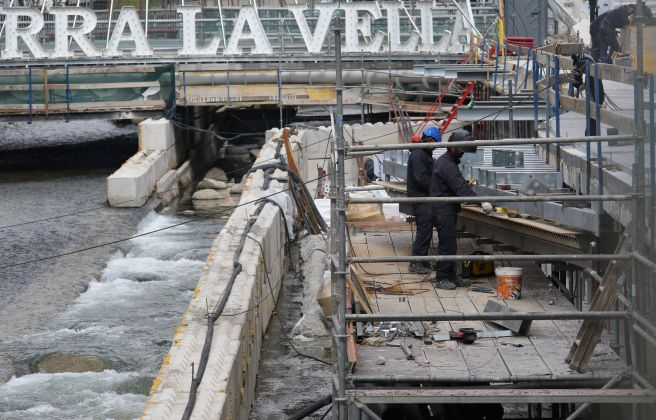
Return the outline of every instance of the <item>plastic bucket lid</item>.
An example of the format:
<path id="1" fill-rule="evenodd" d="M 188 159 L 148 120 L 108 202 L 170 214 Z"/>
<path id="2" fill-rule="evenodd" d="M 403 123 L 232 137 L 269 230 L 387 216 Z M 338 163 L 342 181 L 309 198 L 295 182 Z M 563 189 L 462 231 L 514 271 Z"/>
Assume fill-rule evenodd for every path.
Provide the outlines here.
<path id="1" fill-rule="evenodd" d="M 514 267 L 497 267 L 495 270 L 495 274 L 498 276 L 522 276 L 523 270 L 522 268 Z"/>

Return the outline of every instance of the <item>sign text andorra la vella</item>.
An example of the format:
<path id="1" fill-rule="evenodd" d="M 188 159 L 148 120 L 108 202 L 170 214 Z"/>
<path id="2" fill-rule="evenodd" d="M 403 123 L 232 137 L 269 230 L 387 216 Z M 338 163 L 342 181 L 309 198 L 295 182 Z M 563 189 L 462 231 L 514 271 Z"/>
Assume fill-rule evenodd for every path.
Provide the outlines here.
<path id="1" fill-rule="evenodd" d="M 95 28 L 97 21 L 95 13 L 89 9 L 74 7 L 52 7 L 48 11 L 54 18 L 54 48 L 46 49 L 38 40 L 38 35 L 44 27 L 44 18 L 40 10 L 26 7 L 0 8 L 0 14 L 5 15 L 4 48 L 0 53 L 0 59 L 4 60 L 25 58 L 25 52 L 37 59 L 74 57 L 72 40 L 86 57 L 119 57 L 124 54 L 120 44 L 126 40 L 129 44 L 129 54 L 136 57 L 148 57 L 154 54 L 135 8 L 126 6 L 121 10 L 105 49 L 100 49 L 87 37 Z M 402 3 L 397 1 L 380 2 L 334 3 L 317 4 L 314 9 L 318 12 L 317 23 L 312 31 L 309 27 L 305 13 L 307 9 L 305 5 L 291 5 L 287 7 L 294 17 L 306 46 L 308 53 L 320 53 L 331 24 L 331 20 L 336 10 L 340 9 L 344 12 L 345 32 L 344 52 L 360 52 L 375 53 L 383 50 L 384 33 L 378 31 L 372 33 L 373 20 L 383 18 L 383 9 L 387 22 L 387 33 L 390 45 L 384 48 L 385 52 L 428 52 L 435 51 L 437 46 L 433 41 L 433 1 L 418 2 L 416 7 L 421 13 L 420 28 L 410 33 L 405 40 L 401 39 L 400 20 L 408 17 Z M 274 54 L 255 7 L 243 6 L 234 22 L 234 29 L 230 35 L 217 36 L 201 46 L 196 37 L 196 18 L 201 12 L 200 6 L 180 6 L 176 9 L 182 20 L 182 48 L 176 51 L 179 56 L 217 56 L 222 45 L 221 54 L 227 56 L 244 54 L 239 42 L 250 41 L 250 54 Z M 359 42 L 360 33 L 367 42 Z"/>

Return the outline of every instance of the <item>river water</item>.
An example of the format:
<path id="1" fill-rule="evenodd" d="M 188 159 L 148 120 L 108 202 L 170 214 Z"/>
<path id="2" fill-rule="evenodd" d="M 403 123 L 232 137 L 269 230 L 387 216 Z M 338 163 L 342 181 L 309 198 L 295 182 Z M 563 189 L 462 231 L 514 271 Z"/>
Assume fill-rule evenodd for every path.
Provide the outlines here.
<path id="1" fill-rule="evenodd" d="M 162 358 L 170 348 L 174 329 L 187 306 L 213 240 L 217 236 L 227 217 L 195 219 L 192 211 L 184 206 L 155 213 L 153 201 L 140 209 L 114 209 L 105 205 L 105 178 L 120 165 L 124 155 L 109 159 L 103 146 L 102 164 L 89 170 L 87 158 L 82 168 L 67 162 L 66 169 L 32 170 L 25 168 L 0 174 L 0 295 L 0 324 L 3 330 L 0 345 L 0 419 L 21 419 L 134 418 L 140 415 L 153 378 L 159 370 Z M 57 362 L 48 364 L 38 362 L 49 355 Z M 31 162 L 28 152 L 14 161 Z M 84 369 L 90 360 L 95 371 L 73 372 Z"/>

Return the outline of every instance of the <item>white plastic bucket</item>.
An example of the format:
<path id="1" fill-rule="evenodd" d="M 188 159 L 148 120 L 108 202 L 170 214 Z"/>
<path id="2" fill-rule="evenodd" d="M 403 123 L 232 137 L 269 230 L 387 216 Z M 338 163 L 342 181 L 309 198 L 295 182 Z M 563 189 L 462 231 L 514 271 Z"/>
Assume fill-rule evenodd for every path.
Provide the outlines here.
<path id="1" fill-rule="evenodd" d="M 515 267 L 499 267 L 495 269 L 497 281 L 496 288 L 497 294 L 497 298 L 502 299 L 521 299 L 522 280 L 523 270 L 524 269 Z"/>

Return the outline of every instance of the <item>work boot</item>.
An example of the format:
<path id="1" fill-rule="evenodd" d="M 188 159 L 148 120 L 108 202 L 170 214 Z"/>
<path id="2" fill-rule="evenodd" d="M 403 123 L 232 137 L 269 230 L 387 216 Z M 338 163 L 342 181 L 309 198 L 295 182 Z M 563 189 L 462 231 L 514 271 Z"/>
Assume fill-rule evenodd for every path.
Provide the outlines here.
<path id="1" fill-rule="evenodd" d="M 457 288 L 456 284 L 451 281 L 447 279 L 436 279 L 434 282 L 434 286 L 437 288 L 445 290 L 454 290 Z"/>
<path id="2" fill-rule="evenodd" d="M 411 262 L 409 266 L 409 272 L 411 273 L 423 275 L 431 273 L 431 269 L 425 266 L 420 262 Z"/>

